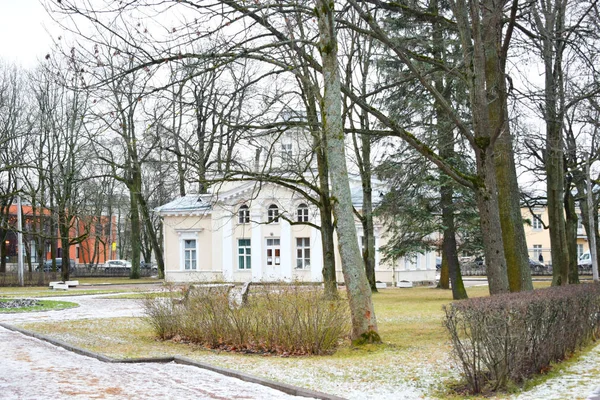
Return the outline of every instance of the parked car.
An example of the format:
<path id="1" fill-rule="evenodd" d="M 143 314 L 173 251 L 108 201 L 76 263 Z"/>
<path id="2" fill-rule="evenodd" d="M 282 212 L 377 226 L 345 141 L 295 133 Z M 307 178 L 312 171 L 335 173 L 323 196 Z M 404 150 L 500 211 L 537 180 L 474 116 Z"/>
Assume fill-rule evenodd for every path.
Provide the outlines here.
<path id="1" fill-rule="evenodd" d="M 589 250 L 580 255 L 577 265 L 580 270 L 591 270 L 592 264 L 591 254 Z"/>
<path id="2" fill-rule="evenodd" d="M 544 271 L 546 270 L 546 266 L 542 263 L 533 259 L 529 258 L 529 266 L 532 272 L 539 272 Z"/>
<path id="3" fill-rule="evenodd" d="M 44 272 L 48 272 L 52 271 L 52 260 L 45 260 L 42 267 L 43 271 Z M 69 271 L 70 275 L 71 274 L 75 273 L 76 270 L 75 261 L 71 259 L 69 261 L 70 266 Z M 56 261 L 56 270 L 61 272 L 62 268 L 62 258 L 57 258 Z M 39 264 L 36 268 L 36 271 L 40 271 L 40 267 Z"/>
<path id="4" fill-rule="evenodd" d="M 130 270 L 131 268 L 131 262 L 124 260 L 108 260 L 104 265 L 105 271 L 107 272 L 119 270 Z"/>
<path id="5" fill-rule="evenodd" d="M 145 261 L 140 261 L 140 268 L 143 270 L 151 270 L 152 273 L 156 273 L 158 271 L 157 264 L 144 262 Z"/>

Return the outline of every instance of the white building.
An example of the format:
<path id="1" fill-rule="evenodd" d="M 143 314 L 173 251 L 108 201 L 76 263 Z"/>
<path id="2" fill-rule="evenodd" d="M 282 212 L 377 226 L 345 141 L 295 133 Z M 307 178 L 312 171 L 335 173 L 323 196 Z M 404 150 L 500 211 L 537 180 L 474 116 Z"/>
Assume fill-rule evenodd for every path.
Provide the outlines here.
<path id="1" fill-rule="evenodd" d="M 233 282 L 260 281 L 291 281 L 322 282 L 322 249 L 320 231 L 311 225 L 297 223 L 309 223 L 320 227 L 320 216 L 317 208 L 293 190 L 271 183 L 239 182 L 222 184 L 217 193 L 204 195 L 190 194 L 157 208 L 164 221 L 165 280 L 175 282 L 198 282 L 221 281 Z M 431 252 L 383 264 L 381 254 L 376 253 L 376 280 L 390 284 L 401 281 L 426 282 L 435 280 L 435 253 Z M 354 206 L 360 209 L 361 201 L 360 181 L 351 179 Z M 375 224 L 376 249 L 387 242 L 382 225 Z M 337 281 L 343 282 L 340 257 L 336 250 Z M 362 241 L 362 225 L 356 222 L 359 245 Z"/>

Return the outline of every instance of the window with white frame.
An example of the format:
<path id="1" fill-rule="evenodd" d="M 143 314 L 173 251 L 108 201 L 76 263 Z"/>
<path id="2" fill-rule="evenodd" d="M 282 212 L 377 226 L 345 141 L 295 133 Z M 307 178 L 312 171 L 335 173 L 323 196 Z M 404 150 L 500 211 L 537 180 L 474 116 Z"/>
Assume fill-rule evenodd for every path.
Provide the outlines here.
<path id="1" fill-rule="evenodd" d="M 238 269 L 251 269 L 251 239 L 238 239 Z"/>
<path id="2" fill-rule="evenodd" d="M 533 214 L 532 226 L 534 230 L 541 230 L 543 229 L 542 220 L 541 222 L 542 214 Z"/>
<path id="3" fill-rule="evenodd" d="M 577 214 L 577 229 L 583 229 L 582 219 L 582 215 L 581 214 Z"/>
<path id="4" fill-rule="evenodd" d="M 250 211 L 248 206 L 246 205 L 241 205 L 238 211 L 238 223 L 243 224 L 249 223 L 250 221 Z"/>
<path id="5" fill-rule="evenodd" d="M 278 223 L 279 221 L 279 209 L 277 205 L 273 204 L 271 204 L 268 208 L 268 223 Z"/>
<path id="6" fill-rule="evenodd" d="M 266 254 L 267 258 L 266 257 L 266 262 L 268 266 L 280 265 L 281 259 L 280 261 L 281 256 L 280 251 L 280 238 L 267 238 Z"/>
<path id="7" fill-rule="evenodd" d="M 309 220 L 309 209 L 307 205 L 303 203 L 298 206 L 297 211 L 297 222 L 308 222 Z"/>
<path id="8" fill-rule="evenodd" d="M 306 269 L 310 268 L 310 238 L 296 238 L 296 246 L 297 250 L 296 267 L 298 269 Z"/>
<path id="9" fill-rule="evenodd" d="M 197 269 L 197 258 L 196 239 L 187 239 L 183 241 L 184 243 L 184 270 L 193 270 Z"/>
<path id="10" fill-rule="evenodd" d="M 408 254 L 404 256 L 405 265 L 405 269 L 408 270 L 412 270 L 417 269 L 417 255 L 413 253 L 412 254 Z"/>
<path id="11" fill-rule="evenodd" d="M 292 143 L 282 143 L 281 151 L 282 159 L 285 161 L 291 161 L 293 156 Z"/>

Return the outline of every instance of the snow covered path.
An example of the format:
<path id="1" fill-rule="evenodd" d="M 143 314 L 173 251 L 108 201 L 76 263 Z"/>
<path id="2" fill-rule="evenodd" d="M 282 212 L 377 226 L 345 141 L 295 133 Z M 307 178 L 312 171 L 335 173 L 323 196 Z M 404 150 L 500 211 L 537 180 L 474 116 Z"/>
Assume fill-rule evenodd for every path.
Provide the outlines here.
<path id="1" fill-rule="evenodd" d="M 0 322 L 12 324 L 31 322 L 47 322 L 68 320 L 110 318 L 117 317 L 139 317 L 143 315 L 142 300 L 109 298 L 114 295 L 101 295 L 64 296 L 58 297 L 44 297 L 43 300 L 54 300 L 78 303 L 79 307 L 62 310 L 55 310 L 39 312 L 21 313 L 14 313 L 0 314 Z"/>
<path id="2" fill-rule="evenodd" d="M 48 343 L 0 327 L 0 353 L 2 357 L 0 364 L 0 392 L 3 399 L 160 399 L 300 399 L 264 386 L 247 382 L 195 367 L 172 363 L 164 364 L 151 363 L 129 364 L 106 363 L 95 359 L 79 355 Z"/>
<path id="3" fill-rule="evenodd" d="M 5 399 L 33 399 L 48 398 L 91 399 L 95 398 L 112 399 L 188 398 L 209 399 L 284 399 L 293 397 L 267 387 L 246 382 L 195 367 L 172 363 L 122 364 L 107 363 L 73 353 L 53 345 L 0 327 L 0 398 Z M 563 400 L 580 399 L 600 400 L 600 342 L 577 363 L 566 369 L 562 376 L 553 378 L 530 390 L 513 396 L 508 395 L 496 397 L 518 400 Z M 0 314 L 0 322 L 17 325 L 21 323 L 62 321 L 80 319 L 96 319 L 116 317 L 138 317 L 143 315 L 142 302 L 138 300 L 110 298 L 110 295 L 85 295 L 48 298 L 79 303 L 80 307 L 64 310 L 32 313 Z M 418 373 L 419 367 L 407 365 L 403 366 L 409 376 L 421 375 L 420 383 L 402 379 L 403 374 L 397 375 L 393 382 L 377 391 L 370 385 L 352 387 L 346 382 L 337 381 L 326 375 L 317 374 L 310 379 L 321 381 L 317 388 L 352 399 L 427 399 L 428 387 L 436 387 L 426 372 Z M 301 385 L 310 369 L 303 369 L 300 361 L 298 366 L 289 365 L 285 368 L 276 368 L 270 379 Z M 252 373 L 252 368 L 234 368 Z"/>

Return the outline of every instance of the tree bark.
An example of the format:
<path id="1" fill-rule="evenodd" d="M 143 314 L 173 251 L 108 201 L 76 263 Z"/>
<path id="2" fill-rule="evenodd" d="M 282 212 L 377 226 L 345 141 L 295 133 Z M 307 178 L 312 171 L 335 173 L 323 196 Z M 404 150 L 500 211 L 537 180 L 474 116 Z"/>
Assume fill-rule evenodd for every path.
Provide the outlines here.
<path id="1" fill-rule="evenodd" d="M 467 293 L 463 283 L 457 251 L 456 233 L 454 217 L 453 196 L 453 190 L 451 186 L 447 184 L 442 186 L 441 191 L 442 222 L 444 227 L 443 236 L 443 258 L 447 260 L 449 276 L 452 286 L 452 292 L 454 301 L 455 300 L 468 298 Z"/>
<path id="2" fill-rule="evenodd" d="M 508 122 L 507 90 L 505 76 L 506 54 L 501 54 L 496 50 L 502 46 L 500 34 L 495 41 L 486 42 L 489 47 L 486 51 L 486 84 L 489 91 L 496 94 L 489 103 L 490 128 L 492 132 L 498 132 L 498 137 L 494 147 L 496 175 L 498 186 L 498 200 L 500 217 L 510 291 L 515 292 L 533 289 L 528 259 L 529 258 L 522 216 L 516 170 L 514 159 L 513 142 Z M 502 32 L 502 22 L 498 19 L 503 15 L 499 9 L 494 20 L 497 31 Z"/>
<path id="3" fill-rule="evenodd" d="M 575 204 L 575 199 L 570 190 L 566 190 L 564 202 L 565 206 L 566 228 L 566 232 L 568 247 L 567 247 L 569 263 L 568 283 L 573 284 L 579 283 L 579 277 L 577 265 L 577 233 L 578 219 Z"/>
<path id="4" fill-rule="evenodd" d="M 440 272 L 440 279 L 437 287 L 443 289 L 450 289 L 450 279 L 449 270 L 448 255 L 445 254 L 443 241 L 442 243 L 442 250 L 441 248 L 442 258 Z"/>
<path id="5" fill-rule="evenodd" d="M 480 2 L 468 0 L 468 7 L 464 0 L 452 1 L 452 7 L 458 23 L 465 63 L 468 67 L 468 76 L 469 94 L 471 102 L 474 137 L 472 142 L 475 153 L 478 181 L 475 186 L 475 193 L 480 215 L 480 221 L 486 261 L 490 295 L 508 292 L 509 288 L 497 193 L 498 189 L 496 177 L 494 154 L 494 143 L 498 132 L 492 132 L 488 105 L 490 100 L 496 96 L 495 89 L 486 87 L 486 58 L 494 57 L 492 53 L 497 52 L 497 37 L 501 34 L 502 6 L 498 7 L 493 0 L 484 0 Z"/>
<path id="6" fill-rule="evenodd" d="M 315 0 L 315 11 L 318 19 L 319 35 L 318 45 L 322 60 L 322 68 L 324 91 L 321 108 L 324 133 L 327 143 L 327 157 L 330 170 L 333 211 L 336 223 L 339 249 L 352 320 L 352 330 L 351 337 L 354 343 L 380 342 L 375 314 L 371 298 L 371 292 L 358 245 L 346 164 L 344 136 L 341 113 L 341 91 L 337 57 L 337 37 L 335 32 L 333 3 L 326 0 Z"/>
<path id="7" fill-rule="evenodd" d="M 129 189 L 130 203 L 130 213 L 131 235 L 132 264 L 130 274 L 130 279 L 140 279 L 140 263 L 141 241 L 141 226 L 137 195 L 135 194 L 141 192 L 141 184 L 139 172 L 133 171 L 132 182 Z"/>
<path id="8" fill-rule="evenodd" d="M 321 224 L 321 229 L 322 261 L 323 262 L 322 273 L 324 285 L 325 298 L 331 299 L 335 299 L 339 298 L 337 284 L 335 254 L 334 233 L 335 229 L 332 214 L 331 200 L 329 193 L 329 171 L 328 162 L 326 154 L 327 149 L 326 140 L 322 127 L 318 118 L 316 101 L 313 84 L 310 82 L 308 69 L 305 63 L 302 64 L 304 74 L 301 83 L 304 89 L 307 113 L 307 119 L 310 127 L 310 131 L 313 138 L 313 145 L 317 162 L 319 191 L 319 209 Z"/>
<path id="9" fill-rule="evenodd" d="M 442 216 L 443 233 L 442 252 L 442 265 L 439 284 L 440 288 L 449 289 L 449 280 L 452 285 L 453 300 L 468 298 L 463 282 L 458 258 L 454 210 L 454 189 L 449 177 L 442 173 L 440 191 L 440 205 Z M 437 145 L 440 157 L 447 160 L 452 160 L 456 157 L 453 125 L 444 111 L 439 101 L 435 100 L 434 105 L 438 141 Z M 433 55 L 435 59 L 445 60 L 445 45 L 442 27 L 434 22 L 432 32 L 434 48 Z M 434 86 L 437 91 L 442 94 L 448 103 L 451 103 L 451 81 L 438 74 L 434 78 Z M 432 0 L 429 5 L 435 13 L 439 12 L 439 0 Z"/>
<path id="10" fill-rule="evenodd" d="M 567 1 L 545 1 L 538 5 L 533 5 L 532 13 L 536 29 L 539 33 L 539 48 L 544 65 L 545 82 L 544 95 L 542 106 L 546 128 L 545 165 L 547 180 L 547 201 L 553 272 L 552 286 L 568 284 L 569 267 L 569 258 L 566 225 L 564 213 L 565 202 L 564 187 L 565 178 L 563 137 L 562 135 L 564 94 L 562 90 L 562 55 L 565 47 L 564 42 L 564 17 Z"/>
<path id="11" fill-rule="evenodd" d="M 148 205 L 142 194 L 143 193 L 138 192 L 136 198 L 139 205 L 139 210 L 141 214 L 142 220 L 148 233 L 147 234 L 150 240 L 152 249 L 154 253 L 155 257 L 157 263 L 158 275 L 160 279 L 164 278 L 164 260 L 163 251 L 157 235 L 156 233 L 156 229 L 153 224 Z M 145 259 L 149 261 L 149 258 Z"/>

